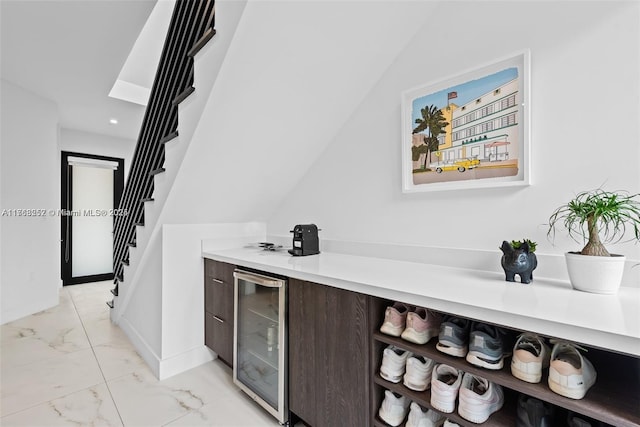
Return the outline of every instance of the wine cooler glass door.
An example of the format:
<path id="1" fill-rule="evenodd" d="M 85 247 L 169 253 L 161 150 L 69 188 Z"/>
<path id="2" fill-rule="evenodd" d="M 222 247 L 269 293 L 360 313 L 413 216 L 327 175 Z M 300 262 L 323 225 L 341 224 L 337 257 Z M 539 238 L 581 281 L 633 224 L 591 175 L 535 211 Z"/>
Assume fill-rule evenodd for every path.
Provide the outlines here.
<path id="1" fill-rule="evenodd" d="M 285 341 L 286 336 L 284 310 L 286 281 L 279 279 L 237 270 L 234 274 L 235 306 L 234 349 L 234 382 L 280 421 L 284 423 L 286 414 L 285 391 L 286 384 Z"/>

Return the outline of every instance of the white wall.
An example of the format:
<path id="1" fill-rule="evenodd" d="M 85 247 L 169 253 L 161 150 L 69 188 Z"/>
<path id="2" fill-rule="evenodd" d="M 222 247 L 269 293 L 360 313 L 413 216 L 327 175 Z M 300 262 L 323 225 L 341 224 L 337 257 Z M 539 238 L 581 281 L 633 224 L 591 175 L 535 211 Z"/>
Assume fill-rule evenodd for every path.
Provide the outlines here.
<path id="1" fill-rule="evenodd" d="M 539 243 L 539 252 L 556 253 L 577 249 L 578 245 L 561 235 L 553 246 L 547 241 L 545 224 L 553 209 L 579 191 L 599 187 L 640 192 L 640 100 L 640 3 L 634 2 L 443 2 L 434 15 L 426 16 L 420 30 L 352 115 L 319 159 L 289 194 L 267 223 L 269 234 L 286 235 L 294 224 L 312 222 L 322 228 L 321 238 L 329 239 L 490 250 L 496 250 L 503 239 L 531 238 Z M 523 188 L 501 188 L 431 193 L 405 194 L 401 192 L 400 95 L 403 91 L 450 76 L 525 48 L 531 49 L 533 186 Z M 609 248 L 640 260 L 640 245 L 626 244 Z M 434 57 L 428 45 L 439 46 L 442 52 Z"/>
<path id="2" fill-rule="evenodd" d="M 44 215 L 35 217 L 1 215 L 1 226 L 0 313 L 0 323 L 4 323 L 53 306 L 58 303 L 58 291 L 60 284 L 60 218 L 47 212 L 52 209 L 57 210 L 60 205 L 60 166 L 58 140 L 58 114 L 55 104 L 2 79 L 1 84 L 1 174 L 0 210 L 25 209 L 44 209 Z"/>
<path id="3" fill-rule="evenodd" d="M 413 37 L 437 2 L 342 2 L 308 1 L 302 2 L 248 1 L 234 35 L 231 29 L 223 30 L 225 14 L 220 12 L 218 32 L 213 41 L 217 43 L 231 43 L 197 128 L 165 206 L 162 219 L 166 223 L 199 223 L 265 220 L 324 149 L 408 41 Z M 222 0 L 216 4 L 217 13 L 235 2 Z M 216 71 L 196 68 L 196 74 Z"/>
<path id="4" fill-rule="evenodd" d="M 127 179 L 136 142 L 137 141 L 105 135 L 64 128 L 60 129 L 60 147 L 61 151 L 65 151 L 97 155 L 120 158 L 124 159 L 125 180 Z"/>

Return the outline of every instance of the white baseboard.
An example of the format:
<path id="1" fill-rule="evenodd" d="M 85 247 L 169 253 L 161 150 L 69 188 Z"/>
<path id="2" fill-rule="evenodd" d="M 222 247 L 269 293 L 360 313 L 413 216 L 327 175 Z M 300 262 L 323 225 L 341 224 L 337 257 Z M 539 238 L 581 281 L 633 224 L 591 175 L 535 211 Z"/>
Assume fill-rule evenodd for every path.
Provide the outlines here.
<path id="1" fill-rule="evenodd" d="M 139 354 L 146 363 L 156 378 L 162 380 L 196 367 L 217 358 L 217 354 L 203 345 L 186 351 L 180 354 L 163 359 L 159 358 L 156 354 L 125 317 L 119 319 L 118 325 L 125 333 Z"/>
<path id="2" fill-rule="evenodd" d="M 160 367 L 160 359 L 147 343 L 131 324 L 124 316 L 120 316 L 117 323 L 118 325 L 128 337 L 138 353 L 147 364 L 154 375 L 159 379 Z"/>
<path id="3" fill-rule="evenodd" d="M 8 323 L 22 318 L 57 306 L 59 303 L 59 297 L 56 292 L 56 297 L 42 300 L 32 301 L 24 305 L 21 305 L 14 309 L 10 309 L 0 312 L 0 325 Z"/>
<path id="4" fill-rule="evenodd" d="M 216 352 L 211 351 L 207 346 L 202 345 L 177 355 L 161 360 L 159 364 L 159 379 L 162 380 L 191 369 L 217 358 Z"/>

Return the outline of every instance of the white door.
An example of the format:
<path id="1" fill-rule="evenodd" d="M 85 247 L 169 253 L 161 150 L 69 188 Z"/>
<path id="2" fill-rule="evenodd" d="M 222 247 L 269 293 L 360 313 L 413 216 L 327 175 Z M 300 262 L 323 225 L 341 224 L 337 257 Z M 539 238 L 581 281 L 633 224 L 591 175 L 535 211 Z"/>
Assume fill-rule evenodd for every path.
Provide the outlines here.
<path id="1" fill-rule="evenodd" d="M 93 166 L 75 165 L 72 168 L 72 210 L 74 214 L 71 218 L 73 231 L 72 238 L 72 276 L 74 277 L 113 273 L 113 196 L 114 178 L 113 169 Z"/>

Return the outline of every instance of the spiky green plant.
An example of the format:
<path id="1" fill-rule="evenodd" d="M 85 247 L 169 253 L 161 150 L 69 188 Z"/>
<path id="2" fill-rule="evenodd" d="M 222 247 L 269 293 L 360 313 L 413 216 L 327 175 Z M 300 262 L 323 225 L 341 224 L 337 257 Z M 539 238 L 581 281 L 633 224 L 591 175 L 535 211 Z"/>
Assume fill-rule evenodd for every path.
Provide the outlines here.
<path id="1" fill-rule="evenodd" d="M 532 241 L 529 239 L 524 239 L 520 241 L 513 240 L 511 241 L 511 245 L 514 249 L 518 249 L 525 243 L 527 243 L 529 248 L 529 252 L 533 253 L 536 249 L 537 245 L 537 243 Z"/>
<path id="2" fill-rule="evenodd" d="M 556 233 L 556 227 L 563 226 L 573 240 L 579 243 L 587 242 L 581 252 L 582 255 L 605 256 L 610 256 L 603 243 L 615 243 L 621 241 L 628 229 L 632 229 L 634 236 L 630 239 L 640 243 L 640 194 L 630 194 L 625 191 L 618 191 L 612 192 L 599 189 L 579 193 L 572 200 L 556 209 L 549 218 L 549 227 L 547 236 L 553 240 Z"/>

